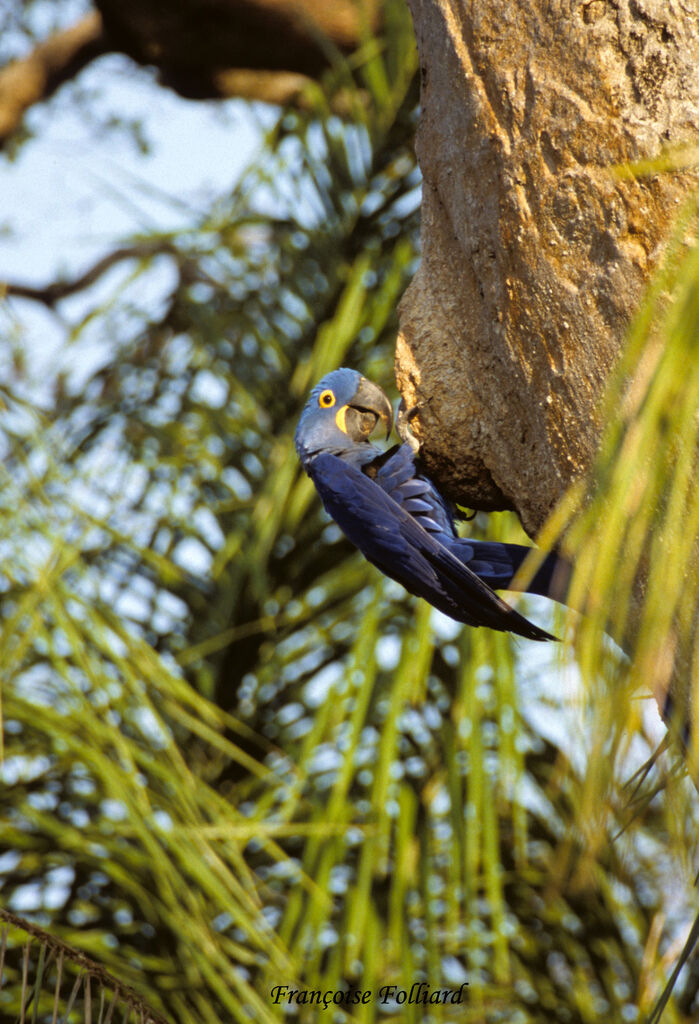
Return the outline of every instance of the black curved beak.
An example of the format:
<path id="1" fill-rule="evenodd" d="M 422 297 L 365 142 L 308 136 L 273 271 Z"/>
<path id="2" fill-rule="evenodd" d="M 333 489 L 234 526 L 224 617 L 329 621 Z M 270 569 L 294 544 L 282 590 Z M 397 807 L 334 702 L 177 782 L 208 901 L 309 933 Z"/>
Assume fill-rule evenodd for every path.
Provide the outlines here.
<path id="1" fill-rule="evenodd" d="M 357 410 L 361 424 L 361 432 L 366 438 L 372 433 L 380 419 L 386 425 L 386 439 L 390 436 L 393 425 L 393 411 L 392 406 L 388 398 L 381 388 L 366 378 L 362 376 L 357 390 L 349 403 L 350 408 Z"/>

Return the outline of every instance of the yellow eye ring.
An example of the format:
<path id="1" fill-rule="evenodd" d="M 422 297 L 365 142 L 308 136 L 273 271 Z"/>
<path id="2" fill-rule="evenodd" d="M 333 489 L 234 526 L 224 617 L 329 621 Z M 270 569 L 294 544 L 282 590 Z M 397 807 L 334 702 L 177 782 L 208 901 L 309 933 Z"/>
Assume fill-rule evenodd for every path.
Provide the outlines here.
<path id="1" fill-rule="evenodd" d="M 318 401 L 320 406 L 324 408 L 330 408 L 334 405 L 336 400 L 333 391 L 329 389 L 325 389 L 320 395 Z"/>

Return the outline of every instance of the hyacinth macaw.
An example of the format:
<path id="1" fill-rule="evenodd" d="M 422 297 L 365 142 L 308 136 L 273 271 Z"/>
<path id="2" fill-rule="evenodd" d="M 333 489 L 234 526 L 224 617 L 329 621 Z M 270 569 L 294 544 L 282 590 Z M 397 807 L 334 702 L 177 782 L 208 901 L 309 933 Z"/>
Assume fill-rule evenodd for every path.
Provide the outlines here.
<path id="1" fill-rule="evenodd" d="M 460 538 L 456 533 L 453 510 L 424 472 L 419 456 L 408 441 L 383 452 L 368 440 L 380 420 L 390 435 L 393 423 L 393 409 L 383 390 L 354 370 L 343 367 L 325 376 L 313 389 L 300 418 L 295 435 L 295 445 L 302 464 L 317 489 L 325 508 L 352 543 L 382 572 L 456 621 L 511 632 L 533 640 L 556 639 L 507 605 L 492 589 L 508 589 L 514 575 L 531 549 L 525 546 Z M 553 555 L 548 556 L 526 588 L 528 592 L 551 596 L 554 579 L 568 568 Z"/>

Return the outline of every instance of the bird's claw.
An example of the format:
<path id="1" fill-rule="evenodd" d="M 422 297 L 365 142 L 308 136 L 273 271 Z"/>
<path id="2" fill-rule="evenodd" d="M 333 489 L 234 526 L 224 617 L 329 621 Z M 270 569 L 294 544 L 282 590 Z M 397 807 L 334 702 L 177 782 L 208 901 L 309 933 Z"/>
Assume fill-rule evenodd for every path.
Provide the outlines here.
<path id="1" fill-rule="evenodd" d="M 409 409 L 406 408 L 405 399 L 401 398 L 396 417 L 396 431 L 398 435 L 403 443 L 408 443 L 415 454 L 419 453 L 420 444 L 419 440 L 413 434 L 410 427 L 410 421 L 414 418 L 418 411 L 418 406 L 414 406 Z"/>

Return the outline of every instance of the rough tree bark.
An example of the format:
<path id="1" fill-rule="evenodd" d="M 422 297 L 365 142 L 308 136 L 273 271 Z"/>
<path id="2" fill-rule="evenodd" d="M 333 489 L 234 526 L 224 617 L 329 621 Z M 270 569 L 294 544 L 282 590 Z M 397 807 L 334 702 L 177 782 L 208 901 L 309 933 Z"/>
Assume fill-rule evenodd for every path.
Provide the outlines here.
<path id="1" fill-rule="evenodd" d="M 658 155 L 662 148 L 695 139 L 699 118 L 699 21 L 696 0 L 411 0 L 422 73 L 422 111 L 417 146 L 424 180 L 422 210 L 423 262 L 402 302 L 396 364 L 398 384 L 409 406 L 418 406 L 413 425 L 431 469 L 448 493 L 466 506 L 485 509 L 516 508 L 526 529 L 534 536 L 572 479 L 588 466 L 598 439 L 595 406 L 677 207 L 696 180 L 689 172 L 622 180 L 611 171 L 612 165 Z"/>

